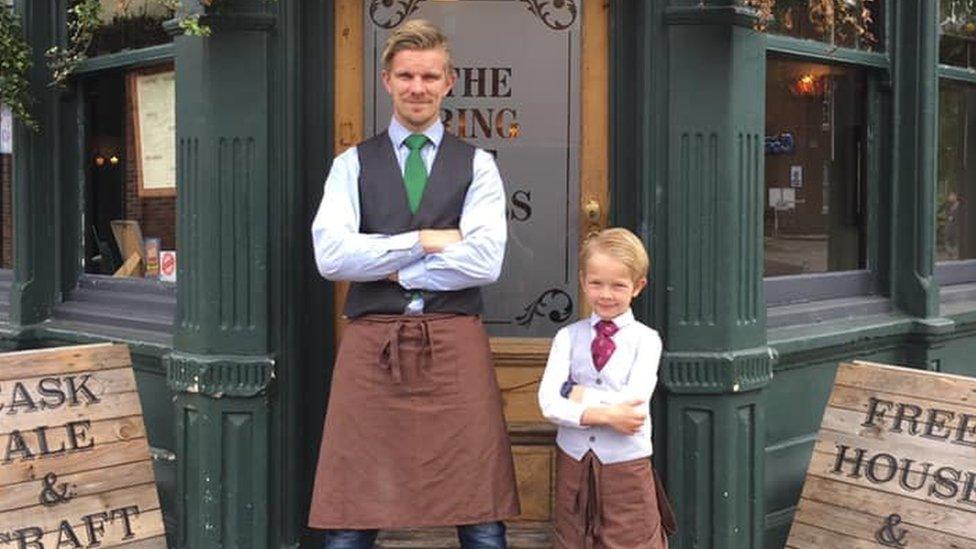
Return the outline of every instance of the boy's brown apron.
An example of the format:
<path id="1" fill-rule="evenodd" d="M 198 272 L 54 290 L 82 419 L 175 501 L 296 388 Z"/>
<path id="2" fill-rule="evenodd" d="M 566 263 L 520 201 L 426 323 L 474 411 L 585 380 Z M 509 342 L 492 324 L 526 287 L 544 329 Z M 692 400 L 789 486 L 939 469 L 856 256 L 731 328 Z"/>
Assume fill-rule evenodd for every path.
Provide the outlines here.
<path id="1" fill-rule="evenodd" d="M 438 314 L 414 316 L 369 315 L 351 321 L 345 331 L 336 362 L 308 523 L 315 528 L 346 529 L 375 529 L 472 524 L 507 519 L 519 514 L 512 457 L 486 334 L 478 317 Z"/>
<path id="2" fill-rule="evenodd" d="M 647 457 L 608 465 L 603 465 L 591 451 L 578 462 L 563 451 L 557 451 L 557 480 L 556 507 L 554 515 L 554 548 L 562 549 L 668 549 L 667 535 L 676 531 L 675 522 L 669 501 Z"/>

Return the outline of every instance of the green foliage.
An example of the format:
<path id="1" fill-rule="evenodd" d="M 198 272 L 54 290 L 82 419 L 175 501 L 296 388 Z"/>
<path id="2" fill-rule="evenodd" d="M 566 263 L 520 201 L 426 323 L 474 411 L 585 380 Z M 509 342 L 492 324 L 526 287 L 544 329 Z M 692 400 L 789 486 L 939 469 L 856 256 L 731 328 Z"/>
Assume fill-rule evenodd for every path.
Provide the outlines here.
<path id="1" fill-rule="evenodd" d="M 36 129 L 37 125 L 30 112 L 29 106 L 31 102 L 27 74 L 32 65 L 31 50 L 25 41 L 19 19 L 14 11 L 4 3 L 0 5 L 0 102 L 9 106 L 13 115 L 30 128 Z"/>
<path id="2" fill-rule="evenodd" d="M 101 4 L 99 0 L 78 0 L 68 10 L 68 19 L 67 26 L 68 36 L 67 47 L 53 46 L 46 51 L 48 66 L 52 72 L 52 85 L 63 86 L 79 64 L 86 58 L 86 52 L 93 38 L 95 33 L 102 24 L 100 16 L 101 12 Z"/>

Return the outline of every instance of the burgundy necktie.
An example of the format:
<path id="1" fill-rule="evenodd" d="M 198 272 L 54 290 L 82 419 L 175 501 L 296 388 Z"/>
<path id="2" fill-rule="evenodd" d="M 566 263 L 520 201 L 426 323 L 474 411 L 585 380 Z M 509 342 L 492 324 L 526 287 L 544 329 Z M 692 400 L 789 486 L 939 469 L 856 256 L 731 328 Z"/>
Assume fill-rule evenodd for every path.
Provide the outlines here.
<path id="1" fill-rule="evenodd" d="M 616 347 L 611 337 L 618 331 L 618 327 L 611 321 L 605 320 L 600 320 L 595 324 L 596 335 L 591 344 L 591 350 L 593 362 L 596 370 L 600 372 L 609 360 Z"/>

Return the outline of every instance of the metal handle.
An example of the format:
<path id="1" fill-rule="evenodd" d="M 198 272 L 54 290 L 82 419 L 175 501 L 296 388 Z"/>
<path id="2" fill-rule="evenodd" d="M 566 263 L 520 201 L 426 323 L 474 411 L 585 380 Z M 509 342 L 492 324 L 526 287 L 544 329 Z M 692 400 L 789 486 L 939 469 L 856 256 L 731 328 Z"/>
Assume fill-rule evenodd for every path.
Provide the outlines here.
<path id="1" fill-rule="evenodd" d="M 600 204 L 597 200 L 593 199 L 589 199 L 584 207 L 584 211 L 587 218 L 591 223 L 598 223 L 600 219 L 601 212 L 601 208 Z"/>

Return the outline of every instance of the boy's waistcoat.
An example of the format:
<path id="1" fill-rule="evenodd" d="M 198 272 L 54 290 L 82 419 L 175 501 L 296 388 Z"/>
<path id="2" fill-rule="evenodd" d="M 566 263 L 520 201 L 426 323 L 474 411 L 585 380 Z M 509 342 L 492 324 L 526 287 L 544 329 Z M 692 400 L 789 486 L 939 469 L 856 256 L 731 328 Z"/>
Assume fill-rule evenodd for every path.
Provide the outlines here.
<path id="1" fill-rule="evenodd" d="M 458 229 L 465 198 L 473 178 L 474 147 L 445 132 L 428 178 L 428 182 L 416 214 L 410 212 L 402 175 L 389 135 L 385 131 L 357 145 L 360 170 L 358 183 L 361 218 L 359 232 L 363 234 L 395 234 L 423 229 Z M 393 281 L 382 280 L 370 282 L 351 282 L 344 313 L 351 318 L 374 313 L 402 314 L 412 297 L 412 293 Z M 476 315 L 482 313 L 482 299 L 479 287 L 464 290 L 443 292 L 422 291 L 425 313 L 450 313 Z"/>

